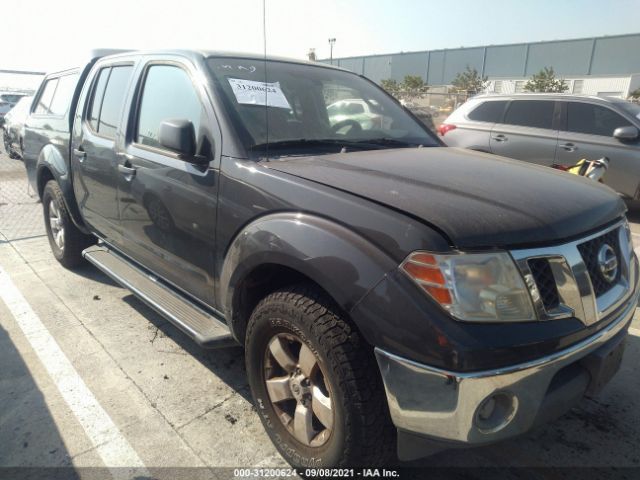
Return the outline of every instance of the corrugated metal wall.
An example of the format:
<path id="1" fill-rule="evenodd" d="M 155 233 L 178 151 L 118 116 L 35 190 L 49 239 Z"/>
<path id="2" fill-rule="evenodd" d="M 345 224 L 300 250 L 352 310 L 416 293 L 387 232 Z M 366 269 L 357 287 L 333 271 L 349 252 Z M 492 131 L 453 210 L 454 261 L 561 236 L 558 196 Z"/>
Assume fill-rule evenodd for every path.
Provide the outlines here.
<path id="1" fill-rule="evenodd" d="M 333 63 L 358 73 L 362 73 L 376 82 L 389 78 L 401 80 L 407 75 L 419 75 L 431 85 L 443 85 L 450 84 L 457 74 L 465 69 L 467 65 L 492 78 L 507 77 L 527 77 L 547 66 L 553 67 L 557 74 L 564 76 L 589 75 L 614 75 L 640 73 L 640 34 L 533 43 L 440 50 L 334 59 Z"/>

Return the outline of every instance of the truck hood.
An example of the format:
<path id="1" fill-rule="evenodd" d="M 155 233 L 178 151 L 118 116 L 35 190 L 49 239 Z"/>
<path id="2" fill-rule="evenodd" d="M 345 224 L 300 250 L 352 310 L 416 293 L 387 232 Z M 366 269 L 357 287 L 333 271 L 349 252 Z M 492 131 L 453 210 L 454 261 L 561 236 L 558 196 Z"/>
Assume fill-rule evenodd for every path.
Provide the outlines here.
<path id="1" fill-rule="evenodd" d="M 420 219 L 444 233 L 456 248 L 500 247 L 549 243 L 578 236 L 619 218 L 626 210 L 624 203 L 612 190 L 591 180 L 548 168 L 487 154 L 456 148 L 432 147 L 424 148 L 375 150 L 306 157 L 290 157 L 265 163 L 268 168 L 332 187 L 382 204 Z"/>

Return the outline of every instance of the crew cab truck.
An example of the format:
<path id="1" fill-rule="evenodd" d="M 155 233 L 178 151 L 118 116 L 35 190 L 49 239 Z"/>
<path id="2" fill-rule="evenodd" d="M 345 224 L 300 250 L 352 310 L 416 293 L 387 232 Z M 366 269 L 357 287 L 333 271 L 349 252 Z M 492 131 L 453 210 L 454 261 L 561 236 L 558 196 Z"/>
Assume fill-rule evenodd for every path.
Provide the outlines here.
<path id="1" fill-rule="evenodd" d="M 294 466 L 370 466 L 425 456 L 436 445 L 446 448 L 486 444 L 514 437 L 561 414 L 586 393 L 597 392 L 619 368 L 628 327 L 638 301 L 638 267 L 622 200 L 608 188 L 576 176 L 483 153 L 447 147 L 379 87 L 359 75 L 322 64 L 217 52 L 167 51 L 97 55 L 81 68 L 48 75 L 37 93 L 25 131 L 25 158 L 42 204 L 51 250 L 63 266 L 75 267 L 85 258 L 168 318 L 205 348 L 244 345 L 248 378 L 258 414 L 281 455 Z M 327 108 L 341 99 L 360 99 L 384 120 L 368 126 L 350 120 L 331 124 Z"/>

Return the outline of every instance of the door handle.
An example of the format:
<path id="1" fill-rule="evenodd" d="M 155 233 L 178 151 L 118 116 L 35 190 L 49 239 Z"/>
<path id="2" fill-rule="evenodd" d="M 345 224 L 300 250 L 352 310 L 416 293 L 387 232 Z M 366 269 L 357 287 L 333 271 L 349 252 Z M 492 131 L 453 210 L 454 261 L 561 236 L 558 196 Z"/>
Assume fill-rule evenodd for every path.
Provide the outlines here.
<path id="1" fill-rule="evenodd" d="M 74 148 L 73 151 L 74 154 L 80 163 L 82 163 L 86 157 L 86 152 L 80 147 L 78 148 Z"/>
<path id="2" fill-rule="evenodd" d="M 508 139 L 505 135 L 501 134 L 499 134 L 494 136 L 493 135 L 492 139 L 498 142 L 504 142 L 508 140 Z"/>
<path id="3" fill-rule="evenodd" d="M 130 181 L 136 174 L 136 168 L 127 166 L 125 165 L 118 165 L 118 171 L 124 175 L 126 179 Z"/>
<path id="4" fill-rule="evenodd" d="M 134 158 L 134 156 L 128 153 L 124 152 L 118 152 L 116 155 L 121 158 L 125 158 L 125 162 L 129 162 L 133 160 Z"/>
<path id="5" fill-rule="evenodd" d="M 572 143 L 564 143 L 566 144 L 561 144 L 560 147 L 569 152 L 573 152 L 577 150 L 579 148 Z"/>

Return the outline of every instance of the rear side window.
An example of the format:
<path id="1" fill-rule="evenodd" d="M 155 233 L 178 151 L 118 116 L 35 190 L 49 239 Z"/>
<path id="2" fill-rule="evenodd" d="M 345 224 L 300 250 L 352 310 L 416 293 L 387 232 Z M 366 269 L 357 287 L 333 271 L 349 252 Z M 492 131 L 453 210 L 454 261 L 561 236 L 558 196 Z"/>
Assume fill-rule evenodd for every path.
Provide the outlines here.
<path id="1" fill-rule="evenodd" d="M 114 137 L 120 117 L 129 81 L 133 67 L 131 66 L 120 66 L 111 68 L 111 72 L 104 94 L 101 110 L 98 131 L 102 135 L 112 138 Z"/>
<path id="2" fill-rule="evenodd" d="M 527 100 L 516 100 L 511 102 L 505 115 L 504 124 L 530 127 L 535 128 L 552 129 L 553 117 L 555 106 L 555 102 L 551 101 Z"/>
<path id="3" fill-rule="evenodd" d="M 95 84 L 89 111 L 87 117 L 89 123 L 95 132 L 108 138 L 114 138 L 116 132 L 133 67 L 131 66 L 117 66 L 109 68 L 105 68 L 100 71 L 98 78 Z"/>
<path id="4" fill-rule="evenodd" d="M 500 122 L 507 102 L 505 101 L 488 101 L 483 103 L 482 103 L 474 109 L 468 114 L 468 118 L 475 121 L 488 122 L 495 123 Z"/>
<path id="5" fill-rule="evenodd" d="M 77 74 L 72 74 L 59 77 L 54 95 L 49 108 L 51 115 L 62 115 L 66 114 L 71 102 L 72 97 L 76 87 L 78 78 Z"/>
<path id="6" fill-rule="evenodd" d="M 55 78 L 46 81 L 42 94 L 38 97 L 38 102 L 34 111 L 35 114 L 42 115 L 46 115 L 50 114 L 50 107 L 53 96 L 59 79 Z"/>
<path id="7" fill-rule="evenodd" d="M 106 85 L 110 72 L 111 68 L 102 68 L 100 71 L 92 93 L 92 98 L 87 116 L 87 120 L 93 130 L 97 132 L 99 119 L 100 109 Z"/>
<path id="8" fill-rule="evenodd" d="M 197 136 L 204 111 L 190 78 L 186 71 L 179 67 L 170 65 L 154 65 L 149 68 L 143 88 L 138 119 L 136 142 L 142 144 L 157 147 L 161 147 L 158 141 L 158 135 L 160 124 L 164 121 L 170 119 L 185 119 L 192 122 Z"/>
<path id="9" fill-rule="evenodd" d="M 567 108 L 567 129 L 571 132 L 605 136 L 612 136 L 615 128 L 632 125 L 621 116 L 609 108 L 580 102 L 570 102 Z"/>

